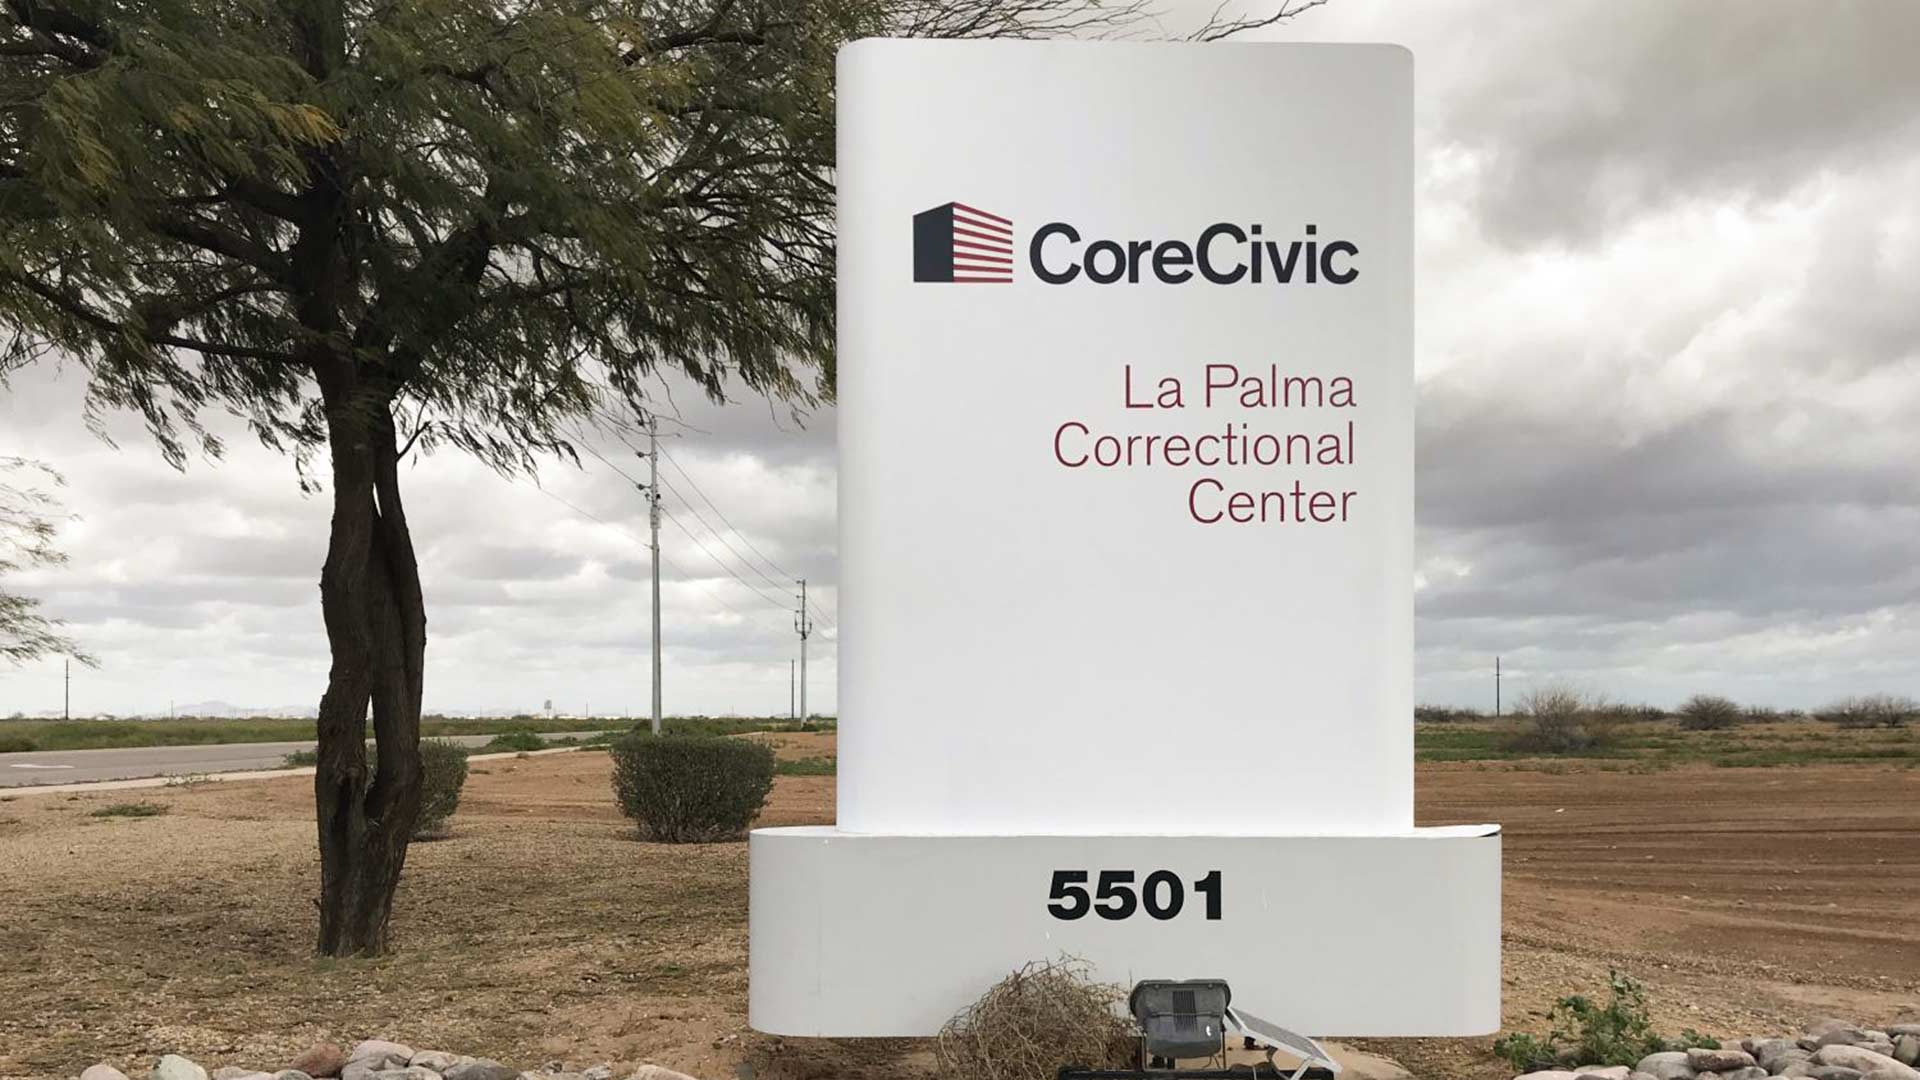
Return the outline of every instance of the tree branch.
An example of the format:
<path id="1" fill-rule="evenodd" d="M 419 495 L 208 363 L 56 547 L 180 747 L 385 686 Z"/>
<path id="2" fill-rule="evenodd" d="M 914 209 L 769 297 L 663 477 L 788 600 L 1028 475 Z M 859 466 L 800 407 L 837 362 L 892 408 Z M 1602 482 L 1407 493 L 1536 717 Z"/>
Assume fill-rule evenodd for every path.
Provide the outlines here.
<path id="1" fill-rule="evenodd" d="M 286 282 L 289 270 L 277 253 L 221 226 L 190 216 L 157 215 L 149 220 L 149 227 L 159 234 L 241 262 L 265 274 L 274 281 Z"/>
<path id="2" fill-rule="evenodd" d="M 1206 24 L 1189 36 L 1190 41 L 1212 42 L 1276 25 L 1307 11 L 1325 4 L 1328 0 L 1284 0 L 1272 13 L 1262 16 L 1226 18 L 1225 13 L 1232 0 L 1223 0 Z"/>
<path id="3" fill-rule="evenodd" d="M 4 279 L 18 284 L 68 315 L 102 332 L 134 338 L 151 344 L 193 350 L 204 355 L 282 363 L 296 362 L 293 356 L 265 350 L 205 342 L 170 334 L 152 334 L 127 326 L 92 308 L 80 300 L 27 276 L 7 274 Z"/>

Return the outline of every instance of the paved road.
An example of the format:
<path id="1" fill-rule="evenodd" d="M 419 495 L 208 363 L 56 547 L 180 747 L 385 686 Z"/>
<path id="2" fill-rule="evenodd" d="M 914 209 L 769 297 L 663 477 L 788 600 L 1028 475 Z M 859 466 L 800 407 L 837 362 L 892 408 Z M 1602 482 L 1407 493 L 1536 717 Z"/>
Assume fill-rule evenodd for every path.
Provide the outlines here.
<path id="1" fill-rule="evenodd" d="M 0 788 L 179 775 L 192 775 L 280 768 L 289 753 L 315 748 L 313 742 L 281 742 L 36 752 L 0 754 Z M 493 735 L 445 736 L 467 747 L 480 747 L 492 739 Z M 541 733 L 549 740 L 571 735 L 581 739 L 597 732 Z"/>

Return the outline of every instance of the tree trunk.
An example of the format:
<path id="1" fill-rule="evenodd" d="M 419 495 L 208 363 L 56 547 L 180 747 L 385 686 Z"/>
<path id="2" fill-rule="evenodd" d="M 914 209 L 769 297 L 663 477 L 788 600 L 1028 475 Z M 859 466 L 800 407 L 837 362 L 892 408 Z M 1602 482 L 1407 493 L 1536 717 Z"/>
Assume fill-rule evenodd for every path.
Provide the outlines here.
<path id="1" fill-rule="evenodd" d="M 420 805 L 421 767 L 418 748 L 426 622 L 417 564 L 399 493 L 397 448 L 389 395 L 351 378 L 321 378 L 328 422 L 333 474 L 333 510 L 329 548 L 321 579 L 322 608 L 331 654 L 329 681 L 319 709 L 316 804 L 321 870 L 319 953 L 335 956 L 374 955 L 385 951 L 392 903 Z M 376 744 L 375 770 L 370 776 L 365 744 L 369 710 Z"/>

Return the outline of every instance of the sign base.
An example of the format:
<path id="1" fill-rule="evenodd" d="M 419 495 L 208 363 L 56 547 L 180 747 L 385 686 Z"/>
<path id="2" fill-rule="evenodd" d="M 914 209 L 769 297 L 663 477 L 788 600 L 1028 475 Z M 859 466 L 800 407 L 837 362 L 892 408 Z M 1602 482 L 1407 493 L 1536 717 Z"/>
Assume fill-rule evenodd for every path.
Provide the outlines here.
<path id="1" fill-rule="evenodd" d="M 930 1036 L 995 983 L 1030 961 L 1070 956 L 1088 962 L 1095 978 L 1127 987 L 1140 978 L 1216 978 L 1232 985 L 1235 1003 L 1319 1036 L 1461 1036 L 1493 1033 L 1500 1026 L 1500 838 L 1498 826 L 1453 826 L 1358 836 L 930 835 L 851 833 L 830 827 L 756 829 L 750 838 L 750 1025 L 763 1032 L 795 1036 Z"/>

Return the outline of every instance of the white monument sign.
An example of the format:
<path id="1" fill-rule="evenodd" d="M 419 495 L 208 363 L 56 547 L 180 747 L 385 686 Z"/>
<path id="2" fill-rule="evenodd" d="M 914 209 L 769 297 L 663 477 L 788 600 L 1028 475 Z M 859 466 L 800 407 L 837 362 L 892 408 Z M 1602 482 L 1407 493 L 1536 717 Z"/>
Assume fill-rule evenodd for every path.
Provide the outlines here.
<path id="1" fill-rule="evenodd" d="M 1024 961 L 1074 954 L 1108 979 L 1225 977 L 1239 1004 L 1299 1029 L 1328 1034 L 1431 1035 L 1491 1032 L 1499 1022 L 1499 838 L 1494 827 L 1414 828 L 1412 794 L 1412 57 L 1396 46 L 866 41 L 842 50 L 839 68 L 840 729 L 837 827 L 759 830 L 752 838 L 750 1022 L 764 1031 L 806 1035 L 923 1035 Z"/>

